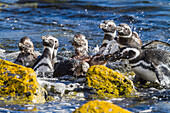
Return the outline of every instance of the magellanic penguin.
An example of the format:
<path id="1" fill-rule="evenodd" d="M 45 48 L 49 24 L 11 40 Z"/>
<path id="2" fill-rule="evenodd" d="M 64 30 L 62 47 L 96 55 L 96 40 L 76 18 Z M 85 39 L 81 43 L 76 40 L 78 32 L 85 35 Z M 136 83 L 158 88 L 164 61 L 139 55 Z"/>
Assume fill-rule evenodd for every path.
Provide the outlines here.
<path id="1" fill-rule="evenodd" d="M 103 59 L 103 55 L 112 54 L 116 51 L 119 50 L 119 47 L 117 42 L 115 38 L 116 38 L 116 25 L 113 20 L 108 20 L 104 21 L 105 22 L 99 24 L 99 28 L 101 28 L 104 32 L 105 33 L 104 36 L 102 44 L 99 49 L 99 52 L 91 58 L 89 63 L 91 66 L 94 65 L 105 65 L 107 62 L 107 60 L 103 60 L 102 57 Z"/>
<path id="2" fill-rule="evenodd" d="M 101 28 L 104 32 L 105 33 L 104 36 L 102 44 L 99 49 L 99 52 L 96 54 L 101 54 L 105 55 L 107 54 L 111 54 L 118 50 L 118 45 L 115 38 L 116 38 L 116 25 L 113 20 L 108 20 L 104 21 L 105 22 L 99 24 L 99 28 Z"/>
<path id="3" fill-rule="evenodd" d="M 75 52 L 73 56 L 71 57 L 73 58 L 60 58 L 58 55 L 58 62 L 55 64 L 53 77 L 64 77 L 66 75 L 70 75 L 72 76 L 74 72 L 75 74 L 75 69 L 80 68 L 82 68 L 78 65 L 80 65 L 80 62 L 85 62 L 89 60 L 88 49 L 88 42 L 85 36 L 81 34 L 76 34 L 78 35 L 75 35 L 73 39 L 72 44 L 75 50 Z"/>
<path id="4" fill-rule="evenodd" d="M 90 56 L 88 54 L 88 41 L 85 37 L 85 36 L 81 34 L 77 34 L 76 36 L 75 34 L 72 44 L 74 46 L 75 50 L 75 56 L 74 54 L 73 59 L 78 60 L 78 62 L 79 62 L 77 66 L 74 66 L 76 67 L 71 69 L 74 71 L 73 76 L 77 76 L 76 77 L 80 76 L 85 76 L 87 72 L 88 67 L 89 69 L 89 64 L 87 63 L 90 59 Z M 84 78 L 86 77 L 82 77 Z"/>
<path id="5" fill-rule="evenodd" d="M 32 67 L 36 60 L 37 56 L 34 52 L 34 48 L 33 43 L 29 37 L 23 37 L 22 39 L 21 37 L 19 44 L 18 44 L 20 52 L 20 53 L 17 58 L 17 59 L 13 62 L 27 67 Z"/>
<path id="6" fill-rule="evenodd" d="M 89 58 L 88 51 L 88 42 L 85 36 L 81 34 L 76 34 L 78 35 L 75 35 L 73 39 L 72 44 L 73 45 L 75 50 L 75 54 L 72 56 L 72 58 L 80 60 L 88 59 Z"/>
<path id="7" fill-rule="evenodd" d="M 118 41 L 120 47 L 129 46 L 131 46 L 141 48 L 142 44 L 142 42 L 138 35 L 138 33 L 134 31 L 132 33 L 132 31 L 129 25 L 124 23 L 119 24 L 116 28 L 118 37 L 117 41 Z"/>
<path id="8" fill-rule="evenodd" d="M 53 75 L 54 68 L 53 59 L 54 50 L 55 44 L 56 44 L 58 40 L 54 37 L 50 35 L 45 35 L 47 36 L 43 36 L 41 37 L 43 42 L 44 48 L 42 55 L 35 63 L 32 68 L 33 68 L 36 73 L 39 77 L 46 77 L 46 76 L 48 77 Z"/>
<path id="9" fill-rule="evenodd" d="M 145 80 L 158 83 L 164 86 L 170 86 L 170 52 L 168 51 L 157 49 L 142 49 L 134 47 L 127 46 L 122 48 L 117 52 L 113 54 L 112 59 L 113 60 L 125 59 L 129 60 L 129 63 L 133 70 L 136 74 L 137 75 L 141 78 Z"/>

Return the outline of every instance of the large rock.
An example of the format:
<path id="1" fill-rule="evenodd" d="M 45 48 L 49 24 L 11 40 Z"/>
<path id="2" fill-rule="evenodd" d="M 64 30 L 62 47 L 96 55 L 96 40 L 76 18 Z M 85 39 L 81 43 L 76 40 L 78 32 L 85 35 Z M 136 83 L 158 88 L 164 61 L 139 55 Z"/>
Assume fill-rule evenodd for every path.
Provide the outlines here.
<path id="1" fill-rule="evenodd" d="M 2 101 L 0 101 L 1 102 L 8 104 L 19 104 L 38 103 L 43 103 L 45 102 L 45 98 L 47 93 L 45 89 L 40 86 L 37 81 L 35 71 L 34 73 L 33 69 L 24 67 L 25 66 L 18 65 L 8 61 L 0 59 L 0 96 Z"/>
<path id="2" fill-rule="evenodd" d="M 94 65 L 89 68 L 87 72 L 87 82 L 89 87 L 93 87 L 99 95 L 99 96 L 104 97 L 123 97 L 132 96 L 132 94 L 134 94 L 136 90 L 134 88 L 133 82 L 129 79 L 127 78 L 129 77 L 124 76 L 117 72 L 102 65 Z"/>
<path id="3" fill-rule="evenodd" d="M 131 112 L 120 107 L 111 103 L 105 101 L 93 100 L 95 101 L 91 101 L 83 105 L 79 108 L 74 111 L 73 113 L 131 113 Z"/>

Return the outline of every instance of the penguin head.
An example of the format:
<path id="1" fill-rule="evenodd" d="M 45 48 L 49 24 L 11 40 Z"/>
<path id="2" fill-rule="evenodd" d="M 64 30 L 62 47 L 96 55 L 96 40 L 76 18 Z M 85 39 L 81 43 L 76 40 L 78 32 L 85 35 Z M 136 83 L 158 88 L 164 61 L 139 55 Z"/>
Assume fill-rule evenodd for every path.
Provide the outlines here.
<path id="1" fill-rule="evenodd" d="M 72 44 L 75 48 L 78 47 L 88 46 L 88 43 L 86 37 L 82 34 L 79 34 L 75 35 L 73 39 Z"/>
<path id="2" fill-rule="evenodd" d="M 111 61 L 116 61 L 117 60 L 124 59 L 133 60 L 140 56 L 141 51 L 137 48 L 131 47 L 124 47 L 122 48 L 118 51 L 113 54 Z"/>
<path id="3" fill-rule="evenodd" d="M 34 48 L 33 43 L 29 37 L 23 37 L 22 39 L 21 37 L 19 44 L 18 43 L 19 49 L 21 52 L 29 53 L 33 53 L 34 52 Z"/>
<path id="4" fill-rule="evenodd" d="M 48 35 L 40 37 L 42 38 L 44 47 L 47 47 L 54 48 L 55 44 L 57 44 L 57 42 L 58 40 L 54 37 L 50 35 Z"/>
<path id="5" fill-rule="evenodd" d="M 120 23 L 122 24 L 119 24 L 116 28 L 119 38 L 120 37 L 130 38 L 132 35 L 132 31 L 129 25 L 124 23 Z"/>
<path id="6" fill-rule="evenodd" d="M 104 21 L 104 22 L 99 24 L 99 28 L 100 28 L 105 32 L 109 32 L 114 33 L 116 30 L 116 25 L 113 20 L 108 20 Z"/>

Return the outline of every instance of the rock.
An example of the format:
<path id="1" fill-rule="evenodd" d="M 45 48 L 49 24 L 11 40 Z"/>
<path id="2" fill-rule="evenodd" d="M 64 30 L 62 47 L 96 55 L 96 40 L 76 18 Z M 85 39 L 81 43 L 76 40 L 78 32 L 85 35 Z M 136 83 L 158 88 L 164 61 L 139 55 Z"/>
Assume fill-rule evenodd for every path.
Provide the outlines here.
<path id="1" fill-rule="evenodd" d="M 73 113 L 131 113 L 131 112 L 120 107 L 109 102 L 97 100 L 93 100 L 95 101 L 90 101 L 87 103 L 83 105 L 79 108 L 74 111 Z"/>
<path id="2" fill-rule="evenodd" d="M 72 91 L 76 89 L 79 85 L 78 83 L 71 83 L 67 84 L 60 82 L 56 83 L 43 80 L 40 80 L 39 78 L 38 83 L 42 85 L 40 86 L 42 86 L 50 93 L 55 94 L 60 93 L 62 97 L 65 93 L 65 91 Z"/>
<path id="3" fill-rule="evenodd" d="M 45 89 L 39 85 L 37 81 L 35 71 L 34 73 L 33 69 L 24 67 L 25 66 L 18 65 L 8 61 L 0 59 L 0 96 L 4 98 L 4 101 L 1 103 L 10 104 L 23 104 L 36 103 L 36 104 L 40 103 L 44 103 L 47 93 Z"/>
<path id="4" fill-rule="evenodd" d="M 102 65 L 95 65 L 90 67 L 87 72 L 87 83 L 89 87 L 93 87 L 96 91 L 99 96 L 104 97 L 109 97 L 107 98 L 116 97 L 128 97 L 133 95 L 136 91 L 134 88 L 133 82 L 125 76 L 124 76 L 117 72 Z"/>

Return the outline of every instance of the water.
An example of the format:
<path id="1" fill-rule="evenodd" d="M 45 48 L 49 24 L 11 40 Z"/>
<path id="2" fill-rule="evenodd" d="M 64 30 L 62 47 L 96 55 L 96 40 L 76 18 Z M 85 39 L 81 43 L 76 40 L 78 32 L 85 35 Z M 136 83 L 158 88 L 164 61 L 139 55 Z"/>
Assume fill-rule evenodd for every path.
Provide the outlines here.
<path id="1" fill-rule="evenodd" d="M 89 42 L 89 48 L 94 48 L 96 44 L 101 45 L 104 32 L 98 28 L 99 23 L 103 22 L 104 20 L 113 19 L 116 24 L 122 23 L 126 23 L 130 25 L 132 29 L 138 32 L 140 37 L 144 43 L 153 40 L 160 40 L 166 42 L 170 39 L 170 0 L 103 0 L 30 0 L 9 0 L 0 0 L 0 48 L 6 50 L 6 53 L 16 52 L 19 51 L 18 46 L 19 39 L 25 36 L 30 37 L 34 44 L 35 50 L 42 51 L 42 43 L 41 36 L 50 34 L 58 38 L 60 44 L 59 51 L 59 55 L 67 52 L 74 51 L 72 46 L 71 41 L 74 35 L 80 33 L 84 34 L 87 38 Z M 123 101 L 119 101 L 115 100 L 113 102 L 131 111 L 135 112 L 139 112 L 145 110 L 149 112 L 159 113 L 158 112 L 166 113 L 170 112 L 170 105 L 169 90 L 166 90 L 161 93 L 155 92 L 148 96 L 144 98 L 140 99 L 123 99 Z M 79 101 L 73 100 L 71 101 L 61 100 L 59 101 L 47 103 L 43 105 L 34 105 L 18 106 L 20 105 L 8 106 L 10 105 L 0 107 L 0 111 L 8 112 L 9 111 L 15 111 L 30 110 L 35 109 L 41 112 L 45 111 L 54 112 L 72 112 L 73 110 L 87 101 Z M 8 60 L 14 61 L 14 59 L 10 58 Z"/>

